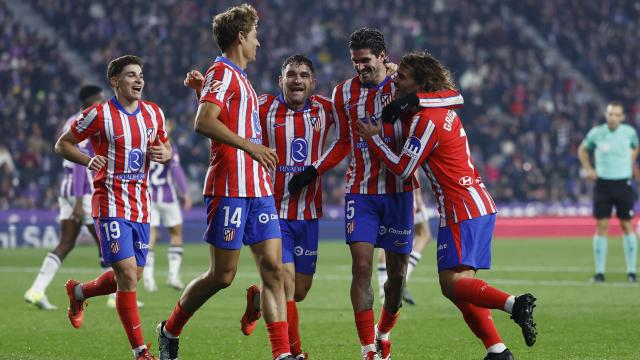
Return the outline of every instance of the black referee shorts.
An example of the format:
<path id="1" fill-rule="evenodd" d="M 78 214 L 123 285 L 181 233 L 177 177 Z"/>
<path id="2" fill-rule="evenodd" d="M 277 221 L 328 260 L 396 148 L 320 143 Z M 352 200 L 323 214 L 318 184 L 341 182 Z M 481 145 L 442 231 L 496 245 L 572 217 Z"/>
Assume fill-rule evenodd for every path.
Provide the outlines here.
<path id="1" fill-rule="evenodd" d="M 594 191 L 594 199 L 593 214 L 596 219 L 601 219 L 610 218 L 612 213 L 612 208 L 615 205 L 617 217 L 622 220 L 629 220 L 633 217 L 634 199 L 633 192 L 630 179 L 616 180 L 597 179 Z"/>

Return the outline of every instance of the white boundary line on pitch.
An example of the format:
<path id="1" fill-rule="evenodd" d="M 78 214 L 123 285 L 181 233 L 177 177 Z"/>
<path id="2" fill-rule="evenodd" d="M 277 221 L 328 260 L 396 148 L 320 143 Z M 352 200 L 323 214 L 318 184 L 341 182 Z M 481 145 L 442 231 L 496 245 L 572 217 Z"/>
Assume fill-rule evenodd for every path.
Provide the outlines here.
<path id="1" fill-rule="evenodd" d="M 588 280 L 581 281 L 575 280 L 542 280 L 520 279 L 510 279 L 488 278 L 489 282 L 494 284 L 517 285 L 538 286 L 561 287 L 573 286 L 574 287 L 592 287 L 596 286 L 603 287 L 633 288 L 637 288 L 638 284 L 622 282 L 607 282 L 595 285 Z M 99 274 L 101 270 L 97 268 L 75 267 L 64 267 L 59 270 L 59 273 L 70 274 Z M 28 267 L 0 266 L 0 273 L 31 273 L 35 274 L 39 271 L 40 267 Z M 351 281 L 351 275 L 325 274 L 316 274 L 313 281 Z M 424 283 L 437 283 L 438 279 L 435 275 L 432 277 L 411 276 L 411 282 Z M 258 278 L 257 273 L 238 272 L 235 277 L 242 278 Z M 202 272 L 187 271 L 182 274 L 187 278 L 191 278 L 202 273 Z M 160 271 L 156 270 L 157 275 L 166 276 L 167 271 Z"/>

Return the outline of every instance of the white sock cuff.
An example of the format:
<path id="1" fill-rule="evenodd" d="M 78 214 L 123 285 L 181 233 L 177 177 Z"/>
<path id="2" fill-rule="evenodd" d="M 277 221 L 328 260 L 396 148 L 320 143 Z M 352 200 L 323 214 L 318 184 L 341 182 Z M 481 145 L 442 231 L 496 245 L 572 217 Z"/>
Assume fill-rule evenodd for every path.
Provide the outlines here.
<path id="1" fill-rule="evenodd" d="M 418 261 L 420 260 L 422 256 L 420 252 L 414 251 L 413 250 L 410 254 L 410 257 L 414 258 Z"/>

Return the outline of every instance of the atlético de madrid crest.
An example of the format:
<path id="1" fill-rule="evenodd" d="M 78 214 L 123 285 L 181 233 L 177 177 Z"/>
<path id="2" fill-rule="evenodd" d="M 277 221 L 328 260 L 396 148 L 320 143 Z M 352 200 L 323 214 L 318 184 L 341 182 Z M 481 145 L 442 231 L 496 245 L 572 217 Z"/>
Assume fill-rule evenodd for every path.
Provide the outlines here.
<path id="1" fill-rule="evenodd" d="M 316 131 L 320 131 L 321 127 L 321 121 L 320 117 L 316 116 L 312 116 L 311 118 L 310 116 L 310 122 L 315 132 Z"/>

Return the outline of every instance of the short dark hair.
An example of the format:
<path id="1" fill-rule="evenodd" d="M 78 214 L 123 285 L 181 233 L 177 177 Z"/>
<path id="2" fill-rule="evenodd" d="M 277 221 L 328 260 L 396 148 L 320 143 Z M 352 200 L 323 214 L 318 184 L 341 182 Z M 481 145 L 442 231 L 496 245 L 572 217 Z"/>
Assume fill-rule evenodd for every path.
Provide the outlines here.
<path id="1" fill-rule="evenodd" d="M 354 50 L 369 49 L 375 56 L 379 56 L 383 50 L 386 52 L 386 47 L 385 43 L 384 36 L 380 30 L 373 28 L 364 27 L 355 31 L 350 35 L 349 46 L 350 50 Z"/>
<path id="2" fill-rule="evenodd" d="M 213 35 L 220 49 L 224 52 L 235 40 L 239 32 L 249 33 L 253 26 L 257 24 L 259 18 L 256 9 L 251 5 L 244 3 L 244 4 L 232 7 L 222 13 L 215 15 L 212 21 Z"/>
<path id="3" fill-rule="evenodd" d="M 448 89 L 452 90 L 455 89 L 455 84 L 448 68 L 447 68 L 428 52 L 412 52 L 402 57 L 399 66 L 404 66 L 412 69 L 414 81 L 421 86 L 423 91 L 430 92 Z"/>
<path id="4" fill-rule="evenodd" d="M 304 55 L 300 54 L 295 54 L 285 59 L 282 65 L 282 69 L 280 70 L 284 71 L 287 66 L 291 64 L 294 64 L 307 65 L 311 71 L 311 73 L 315 73 L 312 60 L 308 57 Z"/>
<path id="5" fill-rule="evenodd" d="M 102 88 L 98 86 L 94 85 L 84 85 L 80 90 L 78 94 L 78 98 L 84 105 L 89 98 L 102 92 Z"/>
<path id="6" fill-rule="evenodd" d="M 125 55 L 112 60 L 109 64 L 107 70 L 107 81 L 110 82 L 111 78 L 119 75 L 126 66 L 132 64 L 139 65 L 142 69 L 143 63 L 141 58 L 137 56 L 133 55 Z"/>

